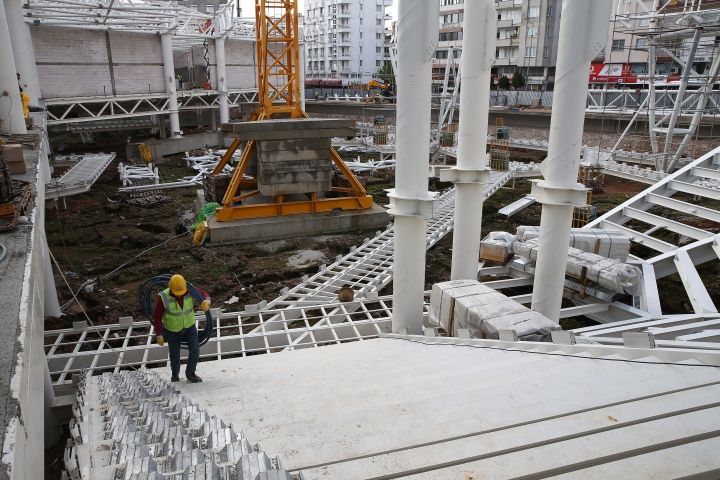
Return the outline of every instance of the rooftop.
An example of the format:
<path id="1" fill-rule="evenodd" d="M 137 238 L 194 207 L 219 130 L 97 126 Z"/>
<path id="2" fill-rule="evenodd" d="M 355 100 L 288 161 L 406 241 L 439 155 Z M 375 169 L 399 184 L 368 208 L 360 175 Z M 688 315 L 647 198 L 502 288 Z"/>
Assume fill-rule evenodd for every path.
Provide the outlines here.
<path id="1" fill-rule="evenodd" d="M 205 384 L 180 384 L 183 395 L 238 426 L 267 450 L 281 456 L 288 471 L 302 471 L 305 479 L 401 478 L 500 478 L 545 478 L 556 475 L 572 478 L 666 478 L 720 469 L 720 457 L 709 453 L 720 446 L 720 420 L 717 397 L 720 392 L 720 369 L 702 362 L 669 363 L 639 349 L 572 346 L 459 339 L 393 336 L 309 350 L 202 363 L 199 370 Z"/>

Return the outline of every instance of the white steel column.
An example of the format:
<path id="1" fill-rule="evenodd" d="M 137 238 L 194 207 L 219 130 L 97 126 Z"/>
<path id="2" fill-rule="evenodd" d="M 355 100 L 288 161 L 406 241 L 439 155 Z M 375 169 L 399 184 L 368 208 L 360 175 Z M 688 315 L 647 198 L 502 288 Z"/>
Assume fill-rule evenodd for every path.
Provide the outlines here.
<path id="1" fill-rule="evenodd" d="M 21 0 L 5 0 L 5 7 L 12 48 L 17 72 L 21 74 L 21 84 L 27 84 L 25 90 L 31 99 L 31 104 L 36 105 L 41 95 L 40 87 L 33 45 L 28 24 L 24 21 L 22 4 Z"/>
<path id="2" fill-rule="evenodd" d="M 582 142 L 583 127 L 588 86 L 587 75 L 591 61 L 605 45 L 611 9 L 611 0 L 567 0 L 563 1 L 556 72 L 555 94 L 553 103 L 550 132 L 548 155 L 542 166 L 544 180 L 534 182 L 532 195 L 543 205 L 540 229 L 538 258 L 536 266 L 532 302 L 532 309 L 557 322 L 560 315 L 573 208 L 586 205 L 587 191 L 577 180 Z"/>
<path id="3" fill-rule="evenodd" d="M 432 214 L 434 196 L 428 190 L 429 145 L 430 141 L 432 59 L 438 40 L 438 26 L 439 4 L 436 0 L 400 0 L 399 6 L 398 41 L 398 92 L 396 153 L 397 157 L 395 189 L 390 192 L 390 213 L 395 215 L 395 224 L 393 282 L 393 307 L 392 330 L 398 333 L 420 334 L 422 330 L 422 316 L 425 274 L 426 229 L 428 219 Z"/>
<path id="4" fill-rule="evenodd" d="M 497 14 L 492 0 L 476 0 L 465 3 L 464 22 L 464 45 L 461 61 L 461 66 L 463 77 L 463 87 L 460 93 L 460 122 L 459 126 L 457 166 L 448 170 L 441 171 L 441 179 L 456 182 L 456 201 L 454 223 L 453 248 L 451 278 L 455 280 L 462 279 L 477 279 L 479 250 L 480 246 L 483 199 L 483 184 L 487 182 L 488 171 L 486 158 L 491 69 L 495 56 L 497 21 Z"/>
<path id="5" fill-rule="evenodd" d="M 305 45 L 302 40 L 299 45 L 299 60 L 300 64 L 299 68 L 300 74 L 300 98 L 302 111 L 306 111 L 306 90 L 305 86 L 306 72 L 306 56 Z M 301 34 L 301 38 L 304 38 L 304 30 Z"/>
<path id="6" fill-rule="evenodd" d="M 172 33 L 163 33 L 161 36 L 161 42 L 164 70 L 165 75 L 166 91 L 168 95 L 168 105 L 170 124 L 171 137 L 181 136 L 182 133 L 180 128 L 178 102 L 177 99 L 175 73 L 172 45 Z"/>
<path id="7" fill-rule="evenodd" d="M 225 42 L 225 38 L 217 38 L 214 40 L 215 44 L 216 67 L 217 87 L 219 94 L 220 124 L 229 123 L 229 112 L 227 86 L 226 77 Z"/>
<path id="8" fill-rule="evenodd" d="M 681 78 L 681 82 L 678 88 L 676 99 L 674 107 L 667 130 L 664 150 L 662 171 L 666 172 L 669 171 L 668 166 L 674 133 L 678 118 L 682 109 L 684 98 L 692 68 L 695 53 L 699 43 L 702 31 L 699 27 L 695 29 L 692 43 L 689 51 L 687 61 L 684 67 Z"/>
<path id="9" fill-rule="evenodd" d="M 22 104 L 16 76 L 16 72 L 5 10 L 3 3 L 5 2 L 0 1 L 0 122 L 0 132 L 5 133 L 16 133 L 23 134 L 27 133 L 22 110 Z M 2 93 L 7 91 L 7 95 Z"/>

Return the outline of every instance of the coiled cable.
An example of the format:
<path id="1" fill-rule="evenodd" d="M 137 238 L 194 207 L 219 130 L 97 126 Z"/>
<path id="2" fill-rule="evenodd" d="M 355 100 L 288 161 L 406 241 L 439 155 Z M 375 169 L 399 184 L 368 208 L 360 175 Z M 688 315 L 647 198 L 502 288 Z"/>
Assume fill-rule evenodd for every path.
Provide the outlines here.
<path id="1" fill-rule="evenodd" d="M 163 274 L 152 278 L 146 281 L 139 289 L 139 303 L 142 310 L 152 324 L 153 316 L 155 302 L 158 292 L 167 288 L 171 275 L 169 274 Z M 199 332 L 199 345 L 201 346 L 208 342 L 213 335 L 214 327 L 212 316 L 209 310 L 205 312 L 206 318 L 205 327 L 202 332 Z M 198 302 L 202 302 L 205 298 L 201 291 L 188 282 L 187 287 L 188 293 Z M 187 350 L 187 343 L 183 341 L 180 345 Z"/>

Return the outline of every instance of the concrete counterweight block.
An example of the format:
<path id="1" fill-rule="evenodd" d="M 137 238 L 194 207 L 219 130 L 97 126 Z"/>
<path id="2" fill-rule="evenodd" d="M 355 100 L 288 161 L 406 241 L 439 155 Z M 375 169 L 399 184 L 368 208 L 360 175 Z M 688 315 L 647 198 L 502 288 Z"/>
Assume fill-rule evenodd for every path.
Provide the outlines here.
<path id="1" fill-rule="evenodd" d="M 277 119 L 257 122 L 232 123 L 223 125 L 223 131 L 234 134 L 241 140 L 256 140 L 258 190 L 265 196 L 301 194 L 316 192 L 326 192 L 332 189 L 333 165 L 330 157 L 331 137 L 355 135 L 354 122 L 349 120 L 323 119 Z M 250 164 L 251 171 L 255 166 Z"/>

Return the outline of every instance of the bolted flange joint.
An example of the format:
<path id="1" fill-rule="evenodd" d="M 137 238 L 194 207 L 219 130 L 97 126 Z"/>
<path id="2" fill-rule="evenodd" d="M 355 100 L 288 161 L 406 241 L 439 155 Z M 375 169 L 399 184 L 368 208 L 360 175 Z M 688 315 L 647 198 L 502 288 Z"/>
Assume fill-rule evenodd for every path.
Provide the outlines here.
<path id="1" fill-rule="evenodd" d="M 542 204 L 564 206 L 583 207 L 587 206 L 587 197 L 590 190 L 583 185 L 579 183 L 571 187 L 555 187 L 548 185 L 546 181 L 542 180 L 532 180 L 531 196 L 535 198 L 537 202 Z"/>
<path id="2" fill-rule="evenodd" d="M 406 197 L 397 194 L 395 189 L 388 190 L 388 197 L 390 202 L 388 208 L 388 214 L 395 216 L 410 216 L 421 217 L 426 219 L 430 219 L 434 216 L 435 210 L 435 206 L 437 199 L 437 193 L 433 192 L 426 192 L 427 196 L 419 197 Z"/>
<path id="3" fill-rule="evenodd" d="M 452 182 L 456 184 L 487 184 L 490 173 L 490 169 L 486 168 L 478 169 L 464 169 L 454 167 L 446 169 L 440 171 L 440 180 L 446 182 Z"/>

